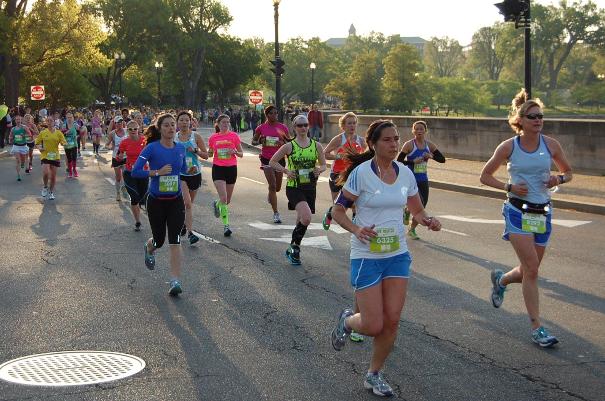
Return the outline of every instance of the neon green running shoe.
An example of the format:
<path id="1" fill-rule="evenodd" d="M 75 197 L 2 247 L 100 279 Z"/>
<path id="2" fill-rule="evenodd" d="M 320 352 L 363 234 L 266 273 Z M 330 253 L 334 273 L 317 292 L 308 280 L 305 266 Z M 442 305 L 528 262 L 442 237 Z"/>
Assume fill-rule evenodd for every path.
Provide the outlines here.
<path id="1" fill-rule="evenodd" d="M 365 338 L 364 336 L 352 330 L 349 336 L 349 339 L 354 342 L 363 342 Z"/>
<path id="2" fill-rule="evenodd" d="M 404 221 L 404 226 L 408 226 L 410 222 L 410 212 L 406 209 L 404 211 L 404 218 L 403 223 Z"/>
<path id="3" fill-rule="evenodd" d="M 408 231 L 408 235 L 411 239 L 415 240 L 419 240 L 420 238 L 417 234 L 415 230 L 416 229 L 409 229 Z"/>

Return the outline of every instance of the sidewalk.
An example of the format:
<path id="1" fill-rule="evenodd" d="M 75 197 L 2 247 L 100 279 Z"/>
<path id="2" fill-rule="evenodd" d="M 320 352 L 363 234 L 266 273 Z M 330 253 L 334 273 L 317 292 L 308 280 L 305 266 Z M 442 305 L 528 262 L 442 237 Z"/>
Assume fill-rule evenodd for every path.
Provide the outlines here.
<path id="1" fill-rule="evenodd" d="M 483 185 L 478 181 L 484 162 L 454 159 L 447 159 L 446 163 L 442 164 L 434 162 L 429 163 L 429 169 L 430 187 L 500 199 L 505 199 L 505 193 Z M 583 212 L 601 214 L 605 215 L 605 176 L 587 175 L 574 173 L 572 182 L 559 186 L 559 190 L 552 196 L 554 205 L 559 208 L 570 209 Z M 260 149 L 260 146 L 251 145 L 253 132 L 249 130 L 240 134 L 242 142 L 248 149 Z M 502 166 L 494 176 L 504 181 L 507 177 L 506 167 Z"/>

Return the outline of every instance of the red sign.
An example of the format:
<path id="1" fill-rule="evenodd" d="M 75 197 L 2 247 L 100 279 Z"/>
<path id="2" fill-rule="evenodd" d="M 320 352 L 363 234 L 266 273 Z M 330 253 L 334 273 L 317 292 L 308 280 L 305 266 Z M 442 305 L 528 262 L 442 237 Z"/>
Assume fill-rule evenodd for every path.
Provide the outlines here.
<path id="1" fill-rule="evenodd" d="M 263 101 L 263 92 L 258 90 L 250 90 L 249 93 L 249 104 L 258 105 L 256 104 L 261 104 Z"/>
<path id="2" fill-rule="evenodd" d="M 37 100 L 37 101 L 46 99 L 45 98 L 45 90 L 43 85 L 36 85 L 30 87 L 31 93 L 31 100 Z"/>

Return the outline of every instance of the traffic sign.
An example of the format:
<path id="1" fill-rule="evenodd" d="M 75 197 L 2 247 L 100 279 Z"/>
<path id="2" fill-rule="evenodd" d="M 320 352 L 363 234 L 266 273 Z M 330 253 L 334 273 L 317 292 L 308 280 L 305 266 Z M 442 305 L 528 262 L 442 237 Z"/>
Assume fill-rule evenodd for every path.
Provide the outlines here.
<path id="1" fill-rule="evenodd" d="M 258 90 L 250 90 L 249 93 L 249 104 L 255 105 L 262 104 L 263 100 L 263 92 Z"/>
<path id="2" fill-rule="evenodd" d="M 30 87 L 31 96 L 31 100 L 44 100 L 45 98 L 45 90 L 43 85 L 36 85 Z"/>

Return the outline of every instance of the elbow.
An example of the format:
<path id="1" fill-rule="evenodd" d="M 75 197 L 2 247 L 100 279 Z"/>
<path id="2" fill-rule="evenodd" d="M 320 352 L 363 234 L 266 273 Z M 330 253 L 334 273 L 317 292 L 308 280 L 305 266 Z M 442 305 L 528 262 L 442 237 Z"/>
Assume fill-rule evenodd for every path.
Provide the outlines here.
<path id="1" fill-rule="evenodd" d="M 484 185 L 488 185 L 487 182 L 487 175 L 483 173 L 480 176 L 480 183 Z"/>

